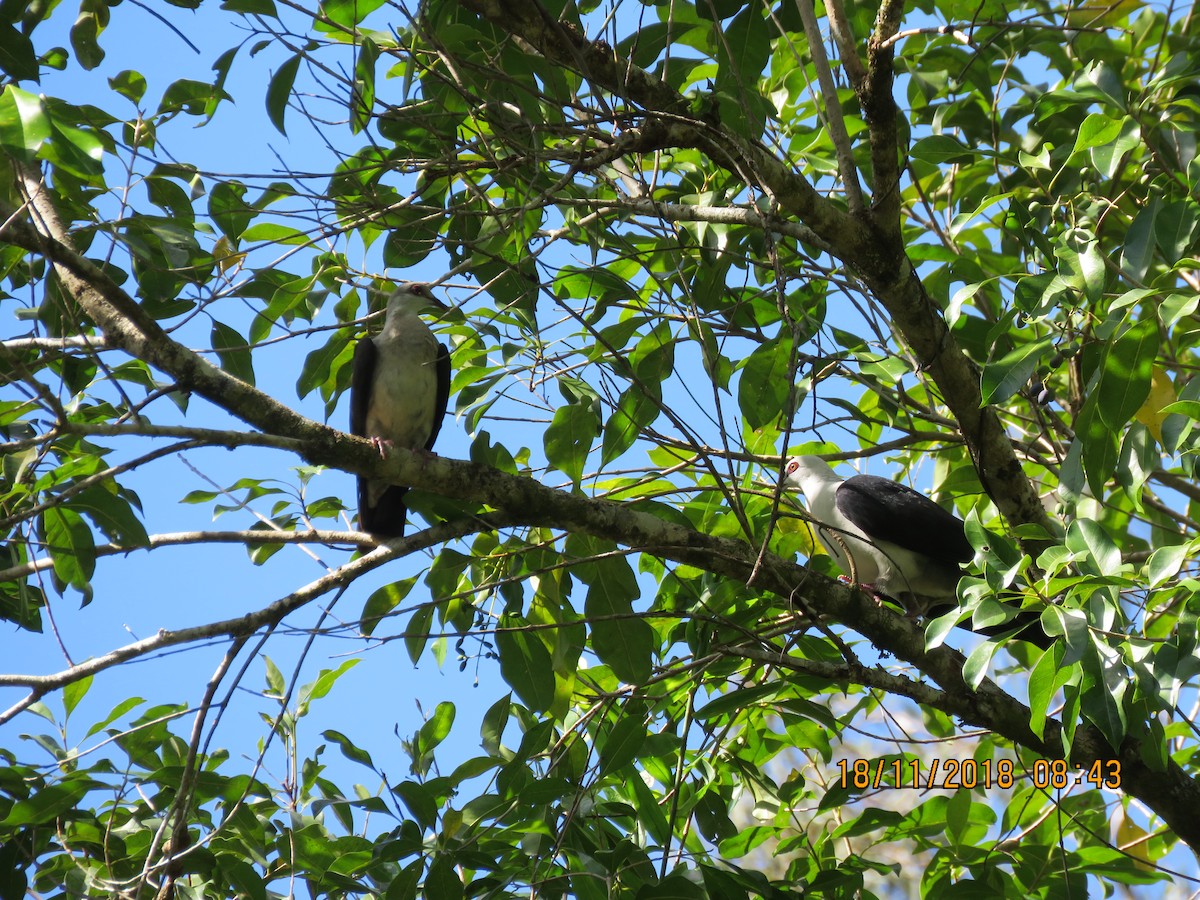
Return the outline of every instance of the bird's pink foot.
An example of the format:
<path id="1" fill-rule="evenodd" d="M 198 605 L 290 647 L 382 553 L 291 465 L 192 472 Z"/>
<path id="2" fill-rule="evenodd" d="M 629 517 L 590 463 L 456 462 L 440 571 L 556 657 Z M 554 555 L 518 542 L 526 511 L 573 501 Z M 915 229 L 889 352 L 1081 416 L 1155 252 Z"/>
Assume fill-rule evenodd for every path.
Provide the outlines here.
<path id="1" fill-rule="evenodd" d="M 840 575 L 838 580 L 849 585 L 856 587 L 872 595 L 876 602 L 881 606 L 887 597 L 885 593 L 875 585 L 870 583 L 859 583 L 855 584 L 848 576 Z"/>
<path id="2" fill-rule="evenodd" d="M 368 439 L 376 448 L 382 458 L 386 458 L 388 450 L 394 446 L 393 441 L 376 436 L 372 436 Z"/>

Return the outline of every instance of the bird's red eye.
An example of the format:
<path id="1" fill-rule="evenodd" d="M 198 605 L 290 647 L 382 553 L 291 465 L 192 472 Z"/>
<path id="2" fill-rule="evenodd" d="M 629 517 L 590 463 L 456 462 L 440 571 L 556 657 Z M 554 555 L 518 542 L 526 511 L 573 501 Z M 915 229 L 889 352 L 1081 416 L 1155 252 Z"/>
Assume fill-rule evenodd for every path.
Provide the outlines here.
<path id="1" fill-rule="evenodd" d="M 790 460 L 786 465 L 785 470 L 785 474 L 790 474 L 794 472 L 798 467 L 798 462 L 795 460 Z"/>
<path id="2" fill-rule="evenodd" d="M 416 295 L 421 296 L 426 296 L 427 292 L 425 286 L 420 284 L 415 284 L 410 287 L 410 292 Z"/>

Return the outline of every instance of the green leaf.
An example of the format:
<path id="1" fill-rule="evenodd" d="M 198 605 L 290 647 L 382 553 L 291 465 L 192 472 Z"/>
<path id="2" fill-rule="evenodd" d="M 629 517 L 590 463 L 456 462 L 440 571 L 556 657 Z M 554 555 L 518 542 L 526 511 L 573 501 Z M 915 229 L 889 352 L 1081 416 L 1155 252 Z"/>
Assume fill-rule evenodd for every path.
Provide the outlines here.
<path id="1" fill-rule="evenodd" d="M 433 603 L 425 603 L 416 610 L 410 620 L 405 632 L 404 639 L 405 647 L 411 661 L 414 665 L 418 662 L 428 641 L 435 607 Z"/>
<path id="2" fill-rule="evenodd" d="M 990 663 L 1000 644 L 993 641 L 984 641 L 973 650 L 968 657 L 963 668 L 963 678 L 974 691 L 986 676 Z"/>
<path id="3" fill-rule="evenodd" d="M 149 545 L 149 538 L 133 506 L 139 502 L 137 496 L 118 488 L 114 482 L 92 486 L 74 496 L 65 504 L 70 508 L 87 516 L 100 531 L 113 542 L 129 548 Z"/>
<path id="4" fill-rule="evenodd" d="M 145 702 L 143 698 L 137 697 L 131 697 L 122 701 L 115 706 L 104 719 L 92 725 L 84 736 L 86 738 L 98 733 L 110 724 L 123 716 L 128 712 L 137 706 Z"/>
<path id="5" fill-rule="evenodd" d="M 645 719 L 645 711 L 641 704 L 631 704 L 629 708 L 623 711 L 620 719 L 599 745 L 600 777 L 628 766 L 635 758 L 647 740 L 647 729 Z"/>
<path id="6" fill-rule="evenodd" d="M 266 673 L 267 692 L 269 697 L 282 698 L 286 693 L 286 683 L 281 671 L 279 669 L 269 657 L 263 656 Z"/>
<path id="7" fill-rule="evenodd" d="M 432 794 L 424 785 L 411 781 L 403 781 L 392 788 L 393 793 L 397 795 L 409 810 L 418 824 L 424 829 L 432 827 L 436 823 L 438 806 Z"/>
<path id="8" fill-rule="evenodd" d="M 1076 556 L 1077 562 L 1083 571 L 1103 576 L 1116 576 L 1120 571 L 1122 563 L 1119 549 L 1101 525 L 1090 519 L 1081 518 L 1072 521 L 1067 528 L 1066 545 Z"/>
<path id="9" fill-rule="evenodd" d="M 1155 316 L 1149 316 L 1130 327 L 1106 347 L 1100 379 L 1096 387 L 1098 415 L 1103 423 L 1113 430 L 1125 429 L 1149 394 L 1154 364 L 1159 344 L 1158 324 Z"/>
<path id="10" fill-rule="evenodd" d="M 245 15 L 261 15 L 278 18 L 278 14 L 273 0 L 223 0 L 220 9 Z"/>
<path id="11" fill-rule="evenodd" d="M 70 41 L 80 65 L 86 70 L 94 69 L 103 61 L 105 54 L 98 44 L 99 35 L 109 23 L 109 10 L 107 0 L 82 0 L 76 20 L 70 31 Z"/>
<path id="12" fill-rule="evenodd" d="M 632 386 L 623 392 L 614 411 L 605 424 L 602 446 L 601 463 L 605 465 L 617 458 L 632 446 L 643 429 L 657 419 L 661 400 L 657 384 L 649 392 Z"/>
<path id="13" fill-rule="evenodd" d="M 512 707 L 511 700 L 511 692 L 495 702 L 486 712 L 481 723 L 481 743 L 487 755 L 507 760 L 511 757 L 511 753 L 506 751 L 502 743 L 502 736 L 508 721 Z"/>
<path id="14" fill-rule="evenodd" d="M 592 404 L 568 403 L 557 410 L 544 435 L 544 448 L 548 462 L 569 477 L 573 485 L 579 487 L 591 445 L 599 430 L 598 417 Z"/>
<path id="15" fill-rule="evenodd" d="M 407 596 L 416 582 L 416 575 L 409 578 L 382 586 L 371 594 L 363 607 L 360 617 L 360 631 L 365 636 L 372 635 L 381 620 L 395 609 Z M 432 604 L 425 604 L 425 608 L 432 614 Z"/>
<path id="16" fill-rule="evenodd" d="M 266 96 L 266 105 L 269 119 L 280 133 L 286 135 L 286 131 L 284 123 L 286 110 L 298 68 L 302 59 L 302 55 L 296 54 L 284 63 L 270 79 Z"/>
<path id="17" fill-rule="evenodd" d="M 214 320 L 211 332 L 212 347 L 217 353 L 222 369 L 250 385 L 255 385 L 252 354 L 246 338 L 230 327 L 218 321 Z"/>
<path id="18" fill-rule="evenodd" d="M 1126 668 L 1120 661 L 1115 652 L 1103 645 L 1097 644 L 1092 647 L 1093 652 L 1086 653 L 1082 660 L 1085 672 L 1095 683 L 1082 693 L 1080 708 L 1085 718 L 1100 729 L 1110 746 L 1120 746 L 1127 732 L 1128 724 L 1123 699 L 1131 683 Z"/>
<path id="19" fill-rule="evenodd" d="M 1056 657 L 1057 651 L 1052 648 L 1040 657 L 1030 673 L 1029 688 L 1030 728 L 1041 739 L 1044 735 L 1045 723 L 1047 719 L 1054 694 L 1059 687 L 1057 680 L 1060 669 Z"/>
<path id="20" fill-rule="evenodd" d="M 224 99 L 229 99 L 229 95 L 212 84 L 190 79 L 180 79 L 169 85 L 163 96 L 158 109 L 159 114 L 175 114 L 183 112 L 189 115 L 211 117 L 220 101 Z"/>
<path id="21" fill-rule="evenodd" d="M 300 705 L 305 708 L 311 701 L 325 697 L 343 675 L 360 663 L 362 659 L 351 659 L 343 662 L 334 670 L 324 669 L 320 671 L 316 679 L 302 687 L 299 694 Z"/>
<path id="22" fill-rule="evenodd" d="M 438 854 L 433 860 L 426 874 L 422 896 L 428 898 L 438 898 L 438 900 L 463 900 L 465 894 L 462 880 L 458 874 L 454 862 L 454 857 L 448 854 Z"/>
<path id="23" fill-rule="evenodd" d="M 110 88 L 135 104 L 139 104 L 144 96 L 147 88 L 147 82 L 144 76 L 139 72 L 127 69 L 108 79 Z"/>
<path id="24" fill-rule="evenodd" d="M 1119 457 L 1118 435 L 1103 422 L 1098 412 L 1099 394 L 1094 390 L 1087 398 L 1076 422 L 1076 445 L 1081 447 L 1083 466 L 1088 485 L 1095 496 L 1104 496 L 1106 484 L 1115 471 Z"/>
<path id="25" fill-rule="evenodd" d="M 222 876 L 235 890 L 236 894 L 239 898 L 244 897 L 248 900 L 268 900 L 267 888 L 263 878 L 257 870 L 245 860 L 225 853 L 215 855 Z"/>
<path id="26" fill-rule="evenodd" d="M 986 364 L 981 379 L 981 392 L 983 404 L 1003 403 L 1025 387 L 1043 360 L 1052 351 L 1054 339 L 1051 335 L 1030 343 L 1025 344 L 1007 353 L 999 359 Z"/>
<path id="27" fill-rule="evenodd" d="M 1169 265 L 1173 265 L 1185 255 L 1193 245 L 1200 220 L 1197 204 L 1189 198 L 1168 203 L 1161 206 L 1154 222 L 1154 239 Z"/>
<path id="28" fill-rule="evenodd" d="M 1077 133 L 1072 155 L 1082 150 L 1106 145 L 1115 140 L 1122 130 L 1123 119 L 1114 119 L 1102 113 L 1091 113 L 1084 120 Z"/>
<path id="29" fill-rule="evenodd" d="M 369 753 L 355 745 L 349 737 L 336 730 L 327 730 L 322 732 L 322 737 L 337 744 L 343 755 L 350 760 L 377 771 Z"/>
<path id="30" fill-rule="evenodd" d="M 914 159 L 938 166 L 946 164 L 973 162 L 977 156 L 977 152 L 965 146 L 955 138 L 947 134 L 937 134 L 918 140 L 912 146 L 908 154 Z"/>
<path id="31" fill-rule="evenodd" d="M 1121 258 L 1121 268 L 1136 282 L 1145 281 L 1151 264 L 1155 247 L 1154 233 L 1155 229 L 1154 224 L 1159 208 L 1159 200 L 1151 199 L 1138 213 L 1126 231 Z"/>
<path id="32" fill-rule="evenodd" d="M 537 635 L 530 630 L 529 623 L 522 617 L 513 613 L 503 613 L 500 618 L 499 628 L 496 634 L 496 643 L 500 661 L 501 674 L 505 681 L 531 710 L 538 712 L 548 710 L 554 699 L 554 680 L 551 655 L 545 645 Z"/>
<path id="33" fill-rule="evenodd" d="M 777 337 L 763 343 L 753 351 L 742 366 L 738 389 L 739 407 L 748 427 L 756 430 L 771 424 L 782 415 L 787 415 L 787 403 L 792 387 L 791 379 L 793 346 L 790 337 Z"/>
<path id="34" fill-rule="evenodd" d="M 652 669 L 652 657 L 655 643 L 653 630 L 647 622 L 634 613 L 632 603 L 639 593 L 631 568 L 624 558 L 613 557 L 596 561 L 592 575 L 587 578 L 589 588 L 585 603 L 585 612 L 591 632 L 591 649 L 623 682 L 640 685 L 649 679 Z"/>
<path id="35" fill-rule="evenodd" d="M 408 268 L 416 265 L 428 257 L 435 248 L 444 219 L 444 211 L 432 210 L 424 206 L 413 205 L 394 210 L 387 216 L 388 235 L 383 248 L 384 261 L 387 266 L 395 268 Z"/>
<path id="36" fill-rule="evenodd" d="M 420 727 L 417 733 L 417 744 L 422 755 L 429 753 L 445 739 L 449 734 L 455 718 L 455 705 L 447 701 L 443 701 L 438 703 L 433 714 Z"/>
<path id="37" fill-rule="evenodd" d="M 32 42 L 26 35 L 8 23 L 0 23 L 0 70 L 7 74 L 14 81 L 26 80 L 39 81 L 39 69 L 36 51 Z"/>
<path id="38" fill-rule="evenodd" d="M 320 7 L 321 16 L 330 22 L 324 21 L 320 18 L 314 18 L 314 26 L 317 30 L 342 35 L 345 30 L 356 30 L 366 17 L 384 4 L 387 0 L 322 0 Z"/>
<path id="39" fill-rule="evenodd" d="M 43 146 L 40 155 L 55 166 L 68 172 L 89 184 L 103 184 L 103 142 L 92 130 L 65 123 L 59 116 L 52 116 L 50 120 L 51 142 Z"/>
<path id="40" fill-rule="evenodd" d="M 52 558 L 54 573 L 60 582 L 70 586 L 90 597 L 90 580 L 95 570 L 95 548 L 91 531 L 77 511 L 61 506 L 52 506 L 44 512 L 42 517 L 45 548 Z"/>
<path id="41" fill-rule="evenodd" d="M 350 120 L 352 133 L 358 133 L 370 124 L 375 103 L 375 68 L 379 53 L 378 45 L 370 38 L 363 36 L 358 47 L 358 57 L 355 64 L 355 79 L 353 89 L 350 93 Z"/>
<path id="42" fill-rule="evenodd" d="M 100 788 L 102 783 L 89 778 L 73 777 L 63 783 L 49 785 L 37 791 L 27 798 L 14 803 L 0 822 L 0 827 L 24 830 L 39 825 L 50 825 L 60 818 L 71 813 L 89 791 Z"/>
<path id="43" fill-rule="evenodd" d="M 237 242 L 256 213 L 255 209 L 245 203 L 243 199 L 246 191 L 245 185 L 235 181 L 221 181 L 214 186 L 209 195 L 209 212 L 216 224 L 231 241 Z"/>
<path id="44" fill-rule="evenodd" d="M 88 692 L 94 680 L 94 676 L 88 675 L 65 686 L 63 690 L 63 700 L 66 717 L 69 718 L 71 714 Z"/>
<path id="45" fill-rule="evenodd" d="M 1179 544 L 1170 546 L 1158 548 L 1153 551 L 1146 564 L 1148 587 L 1152 588 L 1159 587 L 1178 573 L 1184 562 L 1190 557 L 1192 550 L 1191 546 L 1187 544 Z"/>
<path id="46" fill-rule="evenodd" d="M 297 395 L 302 398 L 306 396 L 313 390 L 327 385 L 340 366 L 348 363 L 353 353 L 350 333 L 343 328 L 333 333 L 324 345 L 310 352 L 305 359 L 296 386 Z"/>
<path id="47" fill-rule="evenodd" d="M 51 134 L 50 121 L 40 97 L 24 91 L 14 85 L 8 85 L 0 95 L 0 146 L 9 151 L 24 155 L 37 152 Z"/>
<path id="48" fill-rule="evenodd" d="M 1121 132 L 1116 138 L 1103 146 L 1093 147 L 1089 152 L 1092 163 L 1106 178 L 1112 178 L 1117 175 L 1125 161 L 1126 155 L 1140 146 L 1142 139 L 1140 128 L 1132 118 L 1126 116 L 1121 119 Z"/>

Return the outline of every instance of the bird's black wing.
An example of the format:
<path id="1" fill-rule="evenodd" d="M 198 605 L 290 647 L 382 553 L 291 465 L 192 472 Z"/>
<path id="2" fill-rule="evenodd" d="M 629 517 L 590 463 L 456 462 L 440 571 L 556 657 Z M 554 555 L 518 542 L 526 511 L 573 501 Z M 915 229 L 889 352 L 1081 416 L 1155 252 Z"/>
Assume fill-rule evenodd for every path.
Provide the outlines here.
<path id="1" fill-rule="evenodd" d="M 430 434 L 424 449 L 431 451 L 435 441 L 440 431 L 447 408 L 450 389 L 451 373 L 450 355 L 445 345 L 439 343 L 439 351 L 436 364 L 437 388 L 434 413 Z"/>
<path id="2" fill-rule="evenodd" d="M 858 475 L 845 480 L 836 491 L 836 504 L 839 511 L 870 538 L 890 542 L 907 550 L 924 555 L 937 563 L 950 567 L 958 566 L 970 560 L 974 551 L 966 537 L 962 521 L 927 497 L 907 486 L 878 476 Z"/>
<path id="3" fill-rule="evenodd" d="M 366 437 L 366 420 L 378 352 L 373 340 L 364 337 L 357 342 L 353 358 L 350 391 L 350 433 L 362 437 Z"/>
<path id="4" fill-rule="evenodd" d="M 404 532 L 407 512 L 404 498 L 408 488 L 390 485 L 373 506 L 369 501 L 367 477 L 357 476 L 357 492 L 360 529 L 377 537 L 402 537 Z M 362 437 L 372 437 L 365 432 L 378 354 L 378 349 L 373 340 L 365 336 L 356 344 L 352 367 L 350 411 L 350 429 L 352 434 Z"/>
<path id="5" fill-rule="evenodd" d="M 869 537 L 890 542 L 910 551 L 922 554 L 941 565 L 956 567 L 972 559 L 973 549 L 966 537 L 963 522 L 927 497 L 907 486 L 878 476 L 858 475 L 848 479 L 839 487 L 835 497 L 838 510 Z M 1042 628 L 1039 614 L 1033 610 L 1020 610 L 1006 623 L 977 628 L 977 633 L 989 636 L 1015 633 L 1021 639 L 1046 650 L 1054 641 Z M 935 617 L 953 609 L 956 604 L 947 602 L 926 610 L 926 616 Z"/>

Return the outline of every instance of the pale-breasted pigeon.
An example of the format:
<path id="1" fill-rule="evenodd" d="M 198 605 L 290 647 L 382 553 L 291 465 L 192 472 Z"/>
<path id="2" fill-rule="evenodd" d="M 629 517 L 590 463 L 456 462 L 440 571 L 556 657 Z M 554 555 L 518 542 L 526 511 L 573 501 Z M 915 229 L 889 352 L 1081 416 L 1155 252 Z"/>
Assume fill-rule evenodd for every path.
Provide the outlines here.
<path id="1" fill-rule="evenodd" d="M 431 451 L 447 407 L 450 379 L 449 353 L 419 315 L 446 309 L 425 284 L 405 284 L 396 289 L 389 298 L 383 330 L 374 338 L 360 338 L 355 350 L 351 388 L 351 433 L 370 438 L 383 454 L 388 446 Z M 359 528 L 377 537 L 398 537 L 404 534 L 407 512 L 405 498 L 408 488 L 379 480 L 358 477 Z"/>
<path id="2" fill-rule="evenodd" d="M 784 486 L 797 488 L 806 496 L 809 512 L 816 525 L 818 539 L 846 574 L 873 593 L 885 595 L 901 603 L 911 615 L 941 615 L 953 607 L 962 566 L 972 558 L 974 551 L 966 537 L 964 523 L 924 495 L 905 485 L 878 476 L 856 475 L 843 480 L 819 456 L 790 457 L 784 468 Z M 1020 612 L 1014 620 L 1001 626 L 980 628 L 980 633 L 993 634 L 1025 624 L 1021 637 L 1045 648 L 1051 639 L 1039 628 L 1029 628 L 1038 618 L 1036 614 Z"/>

